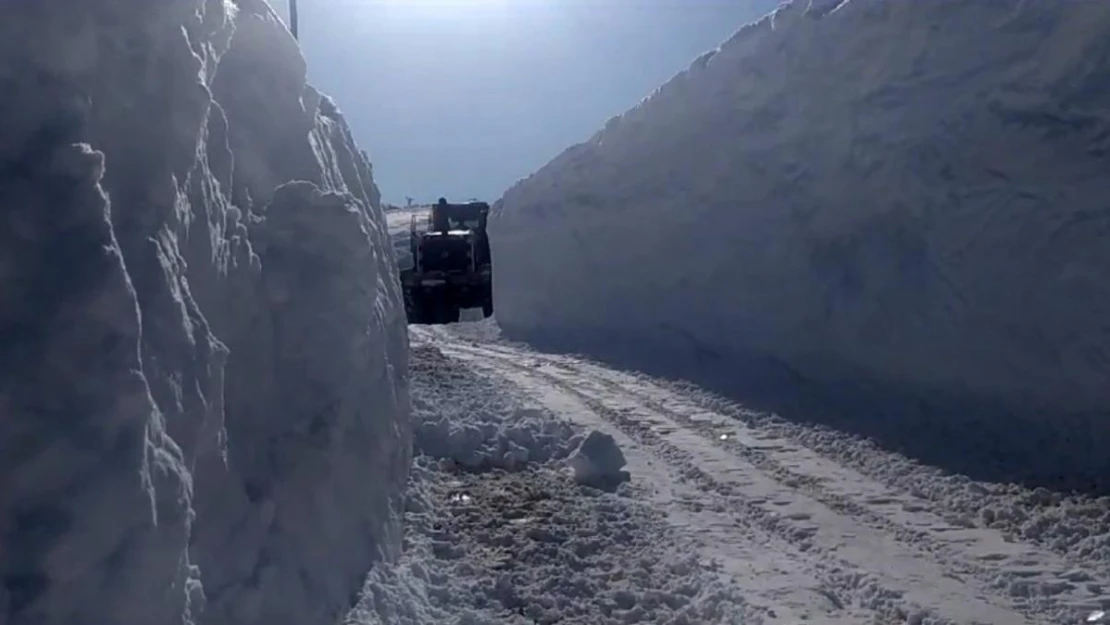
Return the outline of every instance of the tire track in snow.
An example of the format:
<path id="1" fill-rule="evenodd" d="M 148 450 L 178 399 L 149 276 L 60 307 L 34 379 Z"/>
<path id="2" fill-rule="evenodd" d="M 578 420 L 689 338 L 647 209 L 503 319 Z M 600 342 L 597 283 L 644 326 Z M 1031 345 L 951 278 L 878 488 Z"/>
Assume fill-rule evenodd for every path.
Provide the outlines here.
<path id="1" fill-rule="evenodd" d="M 945 518 L 928 509 L 929 501 L 890 489 L 784 438 L 761 436 L 745 425 L 662 388 L 653 388 L 637 378 L 624 385 L 609 378 L 620 374 L 586 362 L 576 367 L 564 362 L 548 361 L 550 365 L 568 373 L 567 381 L 584 379 L 605 387 L 605 392 L 635 397 L 643 406 L 698 434 L 709 444 L 725 448 L 769 476 L 833 510 L 857 520 L 942 564 L 948 577 L 966 582 L 972 576 L 989 595 L 1000 591 L 1009 596 L 1019 610 L 1031 617 L 1053 614 L 1085 614 L 1105 603 L 1103 596 L 1071 582 L 1092 577 L 1055 554 L 1010 541 L 994 530 L 977 528 L 968 518 Z M 782 456 L 795 457 L 793 464 L 809 471 L 795 471 L 785 466 Z M 836 487 L 851 483 L 850 492 L 835 492 Z M 685 407 L 681 410 L 665 405 L 666 401 Z M 691 414 L 710 415 L 710 418 L 694 419 Z"/>
<path id="2" fill-rule="evenodd" d="M 1032 612 L 1057 611 L 1086 612 L 1110 606 L 1110 597 L 1103 589 L 1110 587 L 1104 560 L 1093 562 L 1068 556 L 1053 543 L 1022 539 L 1004 530 L 977 526 L 966 501 L 950 507 L 942 500 L 919 493 L 912 480 L 909 487 L 889 480 L 890 474 L 874 478 L 806 445 L 788 434 L 767 434 L 738 406 L 709 401 L 683 388 L 661 384 L 634 373 L 616 371 L 590 361 L 571 357 L 516 350 L 506 345 L 471 342 L 475 346 L 507 356 L 527 356 L 591 383 L 602 384 L 611 391 L 636 397 L 646 406 L 699 433 L 710 443 L 731 450 L 781 482 L 797 484 L 800 491 L 834 509 L 869 522 L 873 527 L 890 532 L 906 545 L 946 561 L 949 570 L 961 576 L 976 575 L 985 586 L 1010 595 L 1018 605 L 1033 603 Z M 444 331 L 438 335 L 450 342 L 452 334 Z M 727 431 L 730 435 L 722 441 L 719 435 Z M 837 485 L 852 487 L 835 492 Z M 798 471 L 785 467 L 787 460 Z M 872 461 L 882 456 L 872 453 Z"/>
<path id="3" fill-rule="evenodd" d="M 538 353 L 510 345 L 464 340 L 467 344 L 517 359 L 525 358 L 551 366 L 571 376 L 579 388 L 600 384 L 619 394 L 636 397 L 640 403 L 703 435 L 708 443 L 732 450 L 767 472 L 778 473 L 776 480 L 799 485 L 798 490 L 834 509 L 863 520 L 870 519 L 870 525 L 898 537 L 903 544 L 944 562 L 948 571 L 960 578 L 976 577 L 989 594 L 1007 595 L 1025 614 L 1056 614 L 1055 622 L 1079 622 L 1070 617 L 1110 606 L 1110 581 L 1100 564 L 1061 551 L 1059 543 L 1020 538 L 1007 528 L 979 527 L 974 521 L 978 508 L 961 499 L 953 507 L 936 497 L 938 489 L 926 484 L 920 492 L 921 482 L 948 479 L 922 467 L 915 470 L 899 458 L 892 475 L 888 467 L 877 477 L 869 477 L 876 463 L 893 457 L 874 450 L 865 453 L 869 458 L 829 456 L 825 447 L 808 447 L 809 437 L 797 438 L 774 427 L 762 428 L 759 415 L 729 403 L 722 408 L 719 398 L 706 399 L 695 390 L 652 380 L 639 374 L 614 370 L 580 357 Z M 436 328 L 436 335 L 455 344 L 461 339 L 445 328 Z M 993 496 L 983 503 L 997 507 L 1014 501 Z M 731 434 L 723 441 L 717 435 L 726 430 Z M 1057 535 L 1066 534 L 1066 526 L 1054 530 Z"/>
<path id="4" fill-rule="evenodd" d="M 759 576 L 785 574 L 794 585 L 811 576 L 813 581 L 795 589 L 796 595 L 807 589 L 832 607 L 833 614 L 822 614 L 817 622 L 827 624 L 915 622 L 909 619 L 926 612 L 901 600 L 899 594 L 812 554 L 804 535 L 783 524 L 777 516 L 756 506 L 754 502 L 716 480 L 698 466 L 697 460 L 679 448 L 666 443 L 650 428 L 558 383 L 547 381 L 545 385 L 565 393 L 566 398 L 545 397 L 544 404 L 564 414 L 573 413 L 581 419 L 583 410 L 596 414 L 600 422 L 584 424 L 605 430 L 607 425 L 616 427 L 615 435 L 627 454 L 632 446 L 648 449 L 653 457 L 661 459 L 680 484 L 694 487 L 701 494 L 681 493 L 675 497 L 674 504 L 698 513 L 708 509 L 720 512 L 721 520 L 696 527 L 699 535 L 709 534 L 713 552 L 727 551 L 739 531 L 758 548 L 776 551 L 786 557 L 758 559 L 772 560 L 774 564 L 760 563 Z M 477 361 L 457 352 L 453 356 L 529 388 L 528 377 L 520 377 L 487 361 Z M 785 623 L 805 621 L 809 615 L 795 606 L 777 604 L 767 612 L 773 617 L 786 617 Z M 571 398 L 568 403 L 556 400 Z"/>
<path id="5" fill-rule="evenodd" d="M 642 379 L 622 384 L 608 378 L 607 370 L 578 363 L 560 363 L 563 374 L 551 371 L 546 358 L 511 350 L 461 345 L 447 338 L 445 350 L 481 366 L 505 372 L 505 366 L 579 399 L 584 405 L 635 440 L 671 462 L 701 485 L 703 491 L 714 493 L 742 512 L 742 516 L 765 530 L 783 538 L 801 552 L 825 551 L 825 559 L 843 569 L 860 573 L 872 570 L 881 574 L 879 594 L 905 597 L 907 603 L 927 605 L 961 622 L 1017 623 L 1056 620 L 1060 608 L 1053 600 L 1024 602 L 1000 595 L 987 578 L 970 583 L 966 576 L 990 577 L 991 569 L 959 562 L 956 572 L 936 561 L 942 549 L 921 549 L 921 529 L 910 529 L 881 516 L 851 498 L 826 492 L 824 482 L 814 476 L 798 475 L 774 461 L 765 452 L 727 439 L 721 444 L 706 426 L 689 413 L 664 406 L 659 399 L 637 396 L 628 386 L 644 388 Z M 728 452 L 733 472 L 714 475 L 703 469 L 706 449 Z M 772 509 L 774 496 L 792 492 L 794 501 L 781 514 Z M 850 536 L 861 529 L 870 535 L 872 546 Z M 539 368 L 520 363 L 523 359 L 538 361 Z M 876 565 L 886 559 L 892 571 Z M 764 497 L 748 495 L 752 490 L 763 493 Z M 749 479 L 737 479 L 736 474 L 747 474 Z M 690 453 L 691 447 L 703 453 Z"/>
<path id="6" fill-rule="evenodd" d="M 537 353 L 523 346 L 492 342 L 497 338 L 460 334 L 461 327 L 433 329 L 446 340 L 479 339 L 481 347 L 507 354 L 523 353 L 562 369 L 592 372 L 625 387 L 638 386 L 648 394 L 640 396 L 672 405 L 677 401 L 685 405 L 684 412 L 704 412 L 759 434 L 755 447 L 768 447 L 775 441 L 775 457 L 800 457 L 794 463 L 810 468 L 821 466 L 819 482 L 826 478 L 825 468 L 840 475 L 839 483 L 867 484 L 873 492 L 868 497 L 856 497 L 881 513 L 919 530 L 916 517 L 936 519 L 925 527 L 926 532 L 953 532 L 951 526 L 980 532 L 983 546 L 973 564 L 988 565 L 1002 576 L 997 583 L 1009 586 L 1009 593 L 1038 600 L 1057 596 L 1067 606 L 1110 608 L 1110 570 L 1110 509 L 1107 500 L 1026 488 L 1011 484 L 981 483 L 922 464 L 824 426 L 807 426 L 748 409 L 687 382 L 660 380 L 637 373 L 612 370 L 583 356 Z M 1001 543 L 1002 550 L 990 550 L 987 545 Z M 1034 548 L 1022 554 L 1020 547 Z"/>

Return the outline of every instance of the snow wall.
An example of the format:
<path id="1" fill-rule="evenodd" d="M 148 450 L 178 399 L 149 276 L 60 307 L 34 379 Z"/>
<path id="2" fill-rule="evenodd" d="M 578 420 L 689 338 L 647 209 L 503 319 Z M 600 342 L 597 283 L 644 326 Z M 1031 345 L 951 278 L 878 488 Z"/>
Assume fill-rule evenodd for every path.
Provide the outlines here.
<path id="1" fill-rule="evenodd" d="M 779 360 L 803 379 L 929 397 L 943 394 L 1053 416 L 1110 411 L 1110 205 L 1106 195 L 1110 134 L 1110 3 L 1022 0 L 856 1 L 839 3 L 797 1 L 746 27 L 584 143 L 572 147 L 506 192 L 491 216 L 497 319 L 508 336 L 588 334 L 647 342 L 683 340 L 723 354 L 760 353 Z"/>
<path id="2" fill-rule="evenodd" d="M 411 456 L 405 320 L 393 260 L 370 164 L 355 144 L 334 103 L 306 84 L 306 65 L 294 39 L 262 0 L 116 0 L 45 2 L 15 0 L 0 7 L 0 339 L 0 624 L 334 624 L 354 602 L 375 559 L 393 557 L 399 548 L 399 509 Z"/>

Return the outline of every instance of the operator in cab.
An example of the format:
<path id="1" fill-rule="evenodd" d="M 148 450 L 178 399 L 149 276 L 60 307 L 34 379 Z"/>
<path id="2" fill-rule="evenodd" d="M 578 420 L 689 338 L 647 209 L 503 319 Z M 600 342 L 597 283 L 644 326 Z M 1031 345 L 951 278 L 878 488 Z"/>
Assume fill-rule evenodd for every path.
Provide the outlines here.
<path id="1" fill-rule="evenodd" d="M 448 204 L 446 198 L 440 197 L 432 211 L 432 225 L 434 231 L 445 232 L 449 231 L 448 208 Z"/>

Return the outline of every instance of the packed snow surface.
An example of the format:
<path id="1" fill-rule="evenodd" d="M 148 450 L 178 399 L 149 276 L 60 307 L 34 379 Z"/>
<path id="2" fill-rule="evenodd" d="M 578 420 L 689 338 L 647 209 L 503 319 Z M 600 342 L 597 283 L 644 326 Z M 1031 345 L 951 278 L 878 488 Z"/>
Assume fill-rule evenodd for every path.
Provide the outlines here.
<path id="1" fill-rule="evenodd" d="M 1110 3 L 1044 0 L 811 2 L 800 0 L 745 28 L 581 145 L 576 145 L 506 192 L 491 216 L 495 306 L 501 327 L 512 337 L 580 337 L 580 348 L 621 341 L 640 345 L 681 345 L 718 360 L 718 370 L 756 357 L 779 363 L 792 376 L 853 396 L 895 396 L 936 405 L 976 405 L 962 426 L 920 418 L 920 429 L 952 428 L 932 441 L 999 441 L 996 450 L 979 447 L 958 451 L 964 458 L 1021 451 L 1012 465 L 1036 467 L 1044 479 L 1072 474 L 1110 487 L 1110 435 L 1104 415 L 1110 410 L 1110 245 L 1110 215 L 1105 194 L 1110 121 Z M 1002 429 L 986 423 L 989 410 L 1027 417 Z M 917 444 L 904 430 L 900 444 Z"/>
<path id="2" fill-rule="evenodd" d="M 417 433 L 415 466 L 410 483 L 404 553 L 396 565 L 375 568 L 349 621 L 357 625 L 443 623 L 753 625 L 959 624 L 1038 625 L 1081 623 L 1087 615 L 1110 606 L 1110 506 L 1109 500 L 983 482 L 941 472 L 832 429 L 798 424 L 724 400 L 702 389 L 618 370 L 583 357 L 540 352 L 499 338 L 494 324 L 488 322 L 410 328 L 414 345 L 412 386 Z M 570 459 L 595 432 L 611 440 L 630 479 L 611 490 L 576 484 Z"/>
<path id="3" fill-rule="evenodd" d="M 388 236 L 369 162 L 358 149 L 334 103 L 305 83 L 305 62 L 291 35 L 262 0 L 104 0 L 96 2 L 8 2 L 0 21 L 0 275 L 0 622 L 6 625 L 101 624 L 121 625 L 332 624 L 350 609 L 373 562 L 397 555 L 402 496 L 411 456 L 405 319 Z"/>
<path id="4" fill-rule="evenodd" d="M 429 341 L 418 338 L 412 354 L 412 385 L 416 454 L 406 502 L 404 552 L 398 564 L 373 569 L 358 606 L 347 618 L 348 625 L 622 625 L 638 623 L 680 625 L 741 625 L 760 622 L 747 617 L 753 613 L 736 582 L 721 573 L 719 562 L 695 550 L 689 537 L 673 530 L 663 511 L 629 491 L 617 494 L 576 484 L 566 461 L 590 434 L 583 424 L 536 401 L 534 396 L 509 380 L 448 357 Z"/>

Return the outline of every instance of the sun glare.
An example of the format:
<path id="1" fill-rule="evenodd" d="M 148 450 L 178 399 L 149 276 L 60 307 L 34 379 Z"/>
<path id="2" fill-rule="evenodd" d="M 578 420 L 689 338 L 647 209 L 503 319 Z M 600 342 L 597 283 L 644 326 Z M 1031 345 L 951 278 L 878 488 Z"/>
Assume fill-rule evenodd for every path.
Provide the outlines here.
<path id="1" fill-rule="evenodd" d="M 481 13 L 498 12 L 509 7 L 514 0 L 375 0 L 391 10 L 428 15 L 446 16 L 453 15 L 457 16 L 469 13 Z"/>
<path id="2" fill-rule="evenodd" d="M 476 9 L 503 6 L 508 4 L 511 0 L 377 0 L 383 4 L 398 7 L 407 7 L 424 10 L 454 10 L 470 8 Z"/>
<path id="3" fill-rule="evenodd" d="M 383 0 L 386 2 L 394 4 L 402 4 L 416 6 L 445 6 L 450 7 L 462 5 L 475 5 L 504 4 L 509 0 Z"/>

